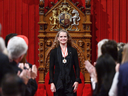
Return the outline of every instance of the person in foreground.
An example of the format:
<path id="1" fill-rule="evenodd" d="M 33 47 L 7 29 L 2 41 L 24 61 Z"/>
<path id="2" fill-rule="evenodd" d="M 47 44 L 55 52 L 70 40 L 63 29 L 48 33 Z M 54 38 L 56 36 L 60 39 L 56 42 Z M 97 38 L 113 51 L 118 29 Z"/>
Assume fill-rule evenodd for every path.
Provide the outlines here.
<path id="1" fill-rule="evenodd" d="M 113 79 L 115 72 L 115 67 L 116 65 L 114 59 L 108 54 L 104 54 L 100 56 L 97 60 L 97 62 L 95 66 L 97 75 L 97 81 L 95 90 L 93 92 L 93 96 L 108 96 L 108 93 L 110 89 Z"/>
<path id="2" fill-rule="evenodd" d="M 1 83 L 2 89 L 2 95 L 0 96 L 24 96 L 25 88 L 25 86 L 23 80 L 18 76 L 15 74 L 9 73 L 5 75 L 2 81 L 2 85 Z"/>
<path id="3" fill-rule="evenodd" d="M 117 92 L 117 96 L 128 96 L 128 44 L 127 44 L 123 47 L 122 58 L 122 62 L 119 68 L 119 75 L 118 80 L 118 84 L 117 87 L 118 85 Z"/>
<path id="4" fill-rule="evenodd" d="M 35 87 L 35 82 L 30 81 L 31 77 L 33 77 L 31 73 L 32 73 L 31 69 L 29 68 L 23 68 L 23 69 L 20 67 L 18 67 L 19 62 L 22 60 L 28 49 L 27 41 L 29 41 L 25 39 L 25 37 L 27 38 L 25 35 L 24 38 L 20 36 L 15 36 L 11 38 L 8 43 L 7 48 L 8 53 L 10 62 L 10 64 L 15 72 L 15 74 L 16 74 L 21 78 L 23 79 L 25 86 L 25 92 L 23 96 L 34 96 L 33 92 L 34 94 L 33 90 L 35 90 L 36 86 Z"/>
<path id="5" fill-rule="evenodd" d="M 72 43 L 71 38 L 69 34 L 66 30 L 63 29 L 59 31 L 56 36 L 54 41 L 53 48 L 55 48 L 51 50 L 50 55 L 50 79 L 49 83 L 51 84 L 51 88 L 50 88 L 53 93 L 54 91 L 54 96 L 76 96 L 76 92 L 78 87 L 78 84 L 81 83 L 80 76 L 80 72 L 78 60 L 78 56 L 77 51 L 76 49 L 72 47 Z"/>

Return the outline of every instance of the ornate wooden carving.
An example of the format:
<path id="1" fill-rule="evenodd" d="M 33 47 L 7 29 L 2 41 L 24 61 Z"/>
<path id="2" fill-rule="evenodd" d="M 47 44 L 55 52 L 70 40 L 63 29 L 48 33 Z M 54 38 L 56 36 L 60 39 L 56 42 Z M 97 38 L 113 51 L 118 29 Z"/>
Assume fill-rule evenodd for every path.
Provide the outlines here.
<path id="1" fill-rule="evenodd" d="M 38 67 L 39 73 L 39 83 L 44 83 L 44 79 L 46 74 L 49 70 L 49 58 L 50 52 L 52 49 L 52 45 L 57 32 L 62 29 L 67 29 L 70 34 L 73 40 L 73 47 L 77 49 L 80 65 L 80 70 L 83 74 L 85 78 L 85 83 L 90 83 L 90 77 L 84 66 L 84 61 L 87 60 L 91 61 L 91 30 L 90 25 L 92 24 L 90 20 L 90 0 L 85 0 L 86 4 L 85 13 L 84 13 L 80 10 L 83 10 L 83 7 L 79 8 L 75 6 L 78 4 L 74 4 L 70 1 L 72 0 L 59 0 L 55 6 L 53 2 L 52 4 L 54 5 L 48 12 L 44 14 L 44 0 L 40 0 L 39 7 L 39 13 L 40 19 L 38 24 L 40 25 L 39 36 L 38 34 L 39 42 L 39 69 Z M 64 15 L 65 16 L 64 20 L 61 21 Z M 68 19 L 65 20 L 65 17 L 66 18 Z M 62 23 L 65 22 L 67 23 Z"/>

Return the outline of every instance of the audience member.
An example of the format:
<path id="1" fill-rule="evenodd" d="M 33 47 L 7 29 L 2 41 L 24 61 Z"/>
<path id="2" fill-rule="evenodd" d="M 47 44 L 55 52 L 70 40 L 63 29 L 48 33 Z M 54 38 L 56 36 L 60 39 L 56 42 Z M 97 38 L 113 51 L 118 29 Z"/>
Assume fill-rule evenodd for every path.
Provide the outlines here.
<path id="1" fill-rule="evenodd" d="M 97 75 L 97 81 L 95 90 L 93 92 L 93 96 L 108 96 L 108 93 L 111 86 L 112 82 L 115 72 L 115 66 L 116 66 L 115 62 L 112 57 L 108 54 L 104 54 L 99 57 L 95 66 Z"/>
<path id="2" fill-rule="evenodd" d="M 122 55 L 124 43 L 118 43 L 118 59 L 117 63 L 119 64 L 116 64 L 116 69 L 115 67 L 116 71 L 112 84 L 109 92 L 109 96 L 117 96 L 117 89 L 118 91 L 117 86 L 118 82 L 119 70 L 120 65 L 122 61 Z"/>
<path id="3" fill-rule="evenodd" d="M 2 52 L 3 53 L 6 47 L 5 48 L 5 43 L 3 38 L 1 36 L 0 39 L 0 52 Z"/>
<path id="4" fill-rule="evenodd" d="M 8 57 L 4 54 L 0 52 L 0 90 L 1 88 L 1 82 L 4 76 L 8 73 L 14 73 L 13 68 L 10 66 Z M 0 93 L 1 94 L 1 90 Z M 2 95 L 0 95 L 0 96 L 1 96 Z"/>
<path id="5" fill-rule="evenodd" d="M 94 66 L 92 64 L 87 60 L 85 62 L 84 61 L 85 67 L 90 74 L 92 86 L 93 91 L 95 88 L 95 84 L 97 81 L 97 76 L 96 72 L 95 67 L 94 68 L 95 64 L 97 63 L 95 61 L 94 64 Z M 102 55 L 101 50 L 102 45 L 109 40 L 107 39 L 102 39 L 102 40 L 98 42 L 97 47 L 98 45 L 98 56 L 97 54 L 98 57 Z"/>
<path id="6" fill-rule="evenodd" d="M 118 56 L 117 43 L 113 40 L 104 39 L 102 40 L 98 43 L 98 56 L 100 56 L 102 54 L 103 55 L 107 53 L 108 54 L 111 56 L 112 56 L 112 57 L 115 61 L 116 63 L 118 58 L 117 54 Z M 97 81 L 97 74 L 95 69 L 90 62 L 86 61 L 85 60 L 85 64 L 84 62 L 86 68 L 90 74 L 91 78 L 91 80 L 93 91 L 95 89 L 95 85 Z"/>
<path id="7" fill-rule="evenodd" d="M 18 35 L 15 33 L 11 33 L 9 34 L 5 37 L 5 44 L 6 48 L 8 44 L 8 41 L 13 37 Z"/>
<path id="8" fill-rule="evenodd" d="M 2 89 L 2 96 L 24 96 L 25 89 L 25 85 L 23 81 L 20 77 L 15 74 L 6 74 L 5 77 L 4 77 L 1 85 Z"/>
<path id="9" fill-rule="evenodd" d="M 14 73 L 14 72 L 11 66 L 10 66 L 8 57 L 4 54 L 3 55 L 3 51 L 5 48 L 4 41 L 2 37 L 0 37 L 0 96 L 1 96 L 1 82 L 4 76 L 8 73 Z M 0 36 L 1 34 L 1 23 L 0 25 Z"/>
<path id="10" fill-rule="evenodd" d="M 5 45 L 6 47 L 4 51 L 2 52 L 8 56 L 8 52 L 6 48 L 7 48 L 7 46 L 9 39 L 10 39 L 15 36 L 17 36 L 17 34 L 15 33 L 12 33 L 8 34 L 5 38 Z"/>
<path id="11" fill-rule="evenodd" d="M 128 90 L 127 92 L 128 88 L 128 44 L 126 44 L 123 49 L 123 51 L 122 55 L 123 53 L 122 58 L 122 63 L 119 69 L 119 73 L 118 82 L 118 90 L 117 88 L 118 92 L 117 90 L 118 94 L 117 96 L 128 96 Z"/>
<path id="12" fill-rule="evenodd" d="M 37 69 L 36 65 L 31 65 L 33 64 L 28 63 L 26 59 L 27 54 L 26 52 L 22 59 L 18 65 L 22 70 L 25 69 L 30 69 L 31 71 L 30 76 L 30 80 L 29 78 L 28 84 L 29 82 L 31 86 L 32 84 L 32 96 L 34 96 L 35 92 L 36 94 L 37 88 L 37 84 L 35 79 L 37 75 Z M 25 38 L 23 39 L 25 40 L 27 45 L 28 45 L 28 38 L 26 36 L 22 35 L 16 35 L 19 37 Z"/>
<path id="13" fill-rule="evenodd" d="M 22 71 L 22 69 L 18 67 L 18 63 L 20 62 L 27 51 L 28 47 L 27 44 L 24 39 L 20 37 L 15 36 L 11 38 L 8 43 L 7 48 L 9 55 L 9 57 L 11 61 L 11 63 L 10 63 L 13 68 L 15 71 L 15 73 L 19 75 L 24 81 L 24 82 L 26 85 L 25 95 L 23 96 L 32 96 L 32 90 L 33 86 L 31 85 L 31 81 L 30 83 L 28 82 L 30 77 L 30 70 L 24 69 Z"/>
<path id="14" fill-rule="evenodd" d="M 100 57 L 102 55 L 101 48 L 104 43 L 108 41 L 108 39 L 101 39 L 103 40 L 99 41 L 97 45 L 98 45 L 98 57 Z"/>
<path id="15" fill-rule="evenodd" d="M 1 31 L 2 27 L 0 23 L 0 52 L 4 53 L 5 48 L 6 49 L 4 40 L 1 36 Z"/>
<path id="16" fill-rule="evenodd" d="M 118 45 L 117 46 L 118 50 L 123 49 L 123 48 L 125 44 L 126 43 L 121 42 L 116 44 Z"/>
<path id="17" fill-rule="evenodd" d="M 112 56 L 112 57 L 115 61 L 116 62 L 117 62 L 118 56 L 117 44 L 116 41 L 112 40 L 109 40 L 103 44 L 101 48 L 102 54 L 106 54 L 107 53 Z"/>

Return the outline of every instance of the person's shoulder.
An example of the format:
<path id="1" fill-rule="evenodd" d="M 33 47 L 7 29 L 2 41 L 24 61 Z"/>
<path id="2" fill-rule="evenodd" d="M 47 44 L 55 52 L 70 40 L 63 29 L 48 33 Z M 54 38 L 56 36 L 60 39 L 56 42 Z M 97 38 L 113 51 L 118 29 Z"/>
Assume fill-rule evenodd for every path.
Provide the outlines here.
<path id="1" fill-rule="evenodd" d="M 0 62 L 3 63 L 9 63 L 9 59 L 7 55 L 6 55 L 1 52 L 0 53 Z"/>
<path id="2" fill-rule="evenodd" d="M 58 48 L 55 48 L 51 49 L 51 51 L 56 51 L 57 49 Z"/>
<path id="3" fill-rule="evenodd" d="M 57 50 L 57 48 L 53 48 L 55 49 L 51 49 L 50 54 L 54 54 Z"/>
<path id="4" fill-rule="evenodd" d="M 69 49 L 70 47 L 72 51 L 77 51 L 75 48 L 70 46 Z"/>
<path id="5" fill-rule="evenodd" d="M 127 68 L 128 70 L 128 62 L 126 62 L 122 64 L 119 69 L 123 71 L 126 71 L 127 70 L 128 72 Z"/>
<path id="6" fill-rule="evenodd" d="M 0 53 L 0 58 L 7 58 L 8 60 L 8 56 L 1 52 Z"/>

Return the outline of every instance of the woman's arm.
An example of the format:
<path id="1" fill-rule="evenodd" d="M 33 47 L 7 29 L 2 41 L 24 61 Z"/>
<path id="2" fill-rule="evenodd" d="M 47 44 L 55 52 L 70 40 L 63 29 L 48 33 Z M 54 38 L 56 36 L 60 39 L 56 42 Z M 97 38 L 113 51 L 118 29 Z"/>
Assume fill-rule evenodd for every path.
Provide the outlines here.
<path id="1" fill-rule="evenodd" d="M 50 62 L 49 71 L 50 79 L 49 83 L 53 83 L 54 73 L 54 68 L 55 56 L 54 55 L 55 51 L 53 50 L 51 50 L 50 55 Z"/>
<path id="2" fill-rule="evenodd" d="M 77 51 L 78 50 L 74 49 L 74 53 L 73 57 L 75 70 L 76 74 L 76 82 L 81 83 L 80 76 L 80 70 L 79 66 L 78 57 Z"/>

